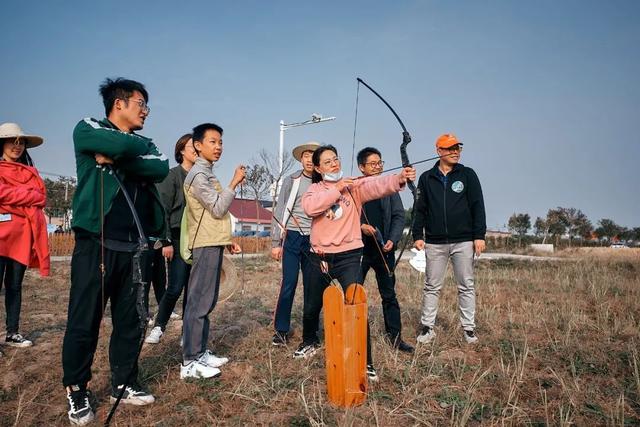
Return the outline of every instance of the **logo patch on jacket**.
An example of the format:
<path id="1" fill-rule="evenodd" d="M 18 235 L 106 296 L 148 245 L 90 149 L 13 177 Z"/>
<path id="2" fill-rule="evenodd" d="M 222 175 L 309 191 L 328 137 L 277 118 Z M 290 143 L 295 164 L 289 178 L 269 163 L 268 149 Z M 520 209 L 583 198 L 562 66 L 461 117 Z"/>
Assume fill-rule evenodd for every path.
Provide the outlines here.
<path id="1" fill-rule="evenodd" d="M 452 183 L 451 188 L 454 192 L 459 193 L 461 193 L 464 189 L 464 184 L 460 181 L 456 181 Z"/>

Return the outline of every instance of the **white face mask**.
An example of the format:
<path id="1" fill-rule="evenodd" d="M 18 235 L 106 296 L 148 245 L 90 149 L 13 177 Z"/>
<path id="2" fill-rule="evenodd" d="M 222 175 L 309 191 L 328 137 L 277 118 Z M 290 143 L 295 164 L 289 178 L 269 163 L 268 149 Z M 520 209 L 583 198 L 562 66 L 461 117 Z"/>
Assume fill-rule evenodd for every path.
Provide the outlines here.
<path id="1" fill-rule="evenodd" d="M 341 169 L 340 171 L 333 173 L 328 173 L 322 174 L 323 178 L 323 180 L 332 182 L 336 182 L 340 180 L 343 176 L 343 172 Z"/>

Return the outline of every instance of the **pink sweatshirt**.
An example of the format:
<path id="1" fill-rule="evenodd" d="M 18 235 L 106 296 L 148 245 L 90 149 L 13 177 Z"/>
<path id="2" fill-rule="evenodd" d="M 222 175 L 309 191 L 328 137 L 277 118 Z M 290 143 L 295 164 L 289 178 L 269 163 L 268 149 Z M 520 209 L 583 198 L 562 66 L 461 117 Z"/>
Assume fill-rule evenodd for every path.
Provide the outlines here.
<path id="1" fill-rule="evenodd" d="M 312 220 L 310 242 L 314 251 L 318 253 L 339 253 L 363 247 L 361 231 L 360 214 L 364 203 L 390 195 L 401 190 L 405 186 L 400 184 L 400 177 L 396 175 L 388 175 L 363 178 L 356 181 L 350 188 L 350 193 L 345 189 L 341 194 L 335 187 L 335 183 L 323 181 L 311 185 L 302 198 L 302 207 L 305 212 Z M 334 218 L 330 219 L 327 215 L 331 210 Z"/>

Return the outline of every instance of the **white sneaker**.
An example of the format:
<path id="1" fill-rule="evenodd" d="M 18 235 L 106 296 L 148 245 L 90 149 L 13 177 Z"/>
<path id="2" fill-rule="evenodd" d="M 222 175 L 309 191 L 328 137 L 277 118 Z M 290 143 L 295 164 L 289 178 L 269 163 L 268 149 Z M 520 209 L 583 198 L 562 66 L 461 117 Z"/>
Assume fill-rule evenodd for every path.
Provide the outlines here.
<path id="1" fill-rule="evenodd" d="M 225 357 L 219 357 L 213 354 L 210 350 L 206 350 L 200 358 L 200 361 L 213 368 L 218 368 L 222 366 L 227 363 L 229 359 Z"/>
<path id="2" fill-rule="evenodd" d="M 142 406 L 154 403 L 155 399 L 153 395 L 143 390 L 137 385 L 132 385 L 126 387 L 120 402 L 124 404 L 128 404 L 136 406 Z M 119 385 L 116 390 L 113 390 L 110 399 L 110 403 L 115 403 L 118 395 L 122 389 L 123 385 Z"/>
<path id="3" fill-rule="evenodd" d="M 465 330 L 464 333 L 464 337 L 467 343 L 469 344 L 473 344 L 478 342 L 478 338 L 474 330 Z"/>
<path id="4" fill-rule="evenodd" d="M 436 334 L 433 328 L 427 326 L 423 326 L 421 333 L 418 335 L 417 340 L 420 343 L 424 344 L 428 343 L 434 339 Z"/>
<path id="5" fill-rule="evenodd" d="M 181 316 L 174 311 L 173 310 L 170 316 L 170 319 L 179 319 L 180 317 Z"/>
<path id="6" fill-rule="evenodd" d="M 160 339 L 163 335 L 163 332 L 160 326 L 155 326 L 148 335 L 145 340 L 145 343 L 154 344 L 155 344 L 159 343 Z"/>
<path id="7" fill-rule="evenodd" d="M 181 364 L 180 369 L 180 379 L 193 378 L 211 378 L 219 376 L 222 372 L 217 368 L 212 367 L 202 362 L 198 359 L 190 362 L 187 365 Z"/>

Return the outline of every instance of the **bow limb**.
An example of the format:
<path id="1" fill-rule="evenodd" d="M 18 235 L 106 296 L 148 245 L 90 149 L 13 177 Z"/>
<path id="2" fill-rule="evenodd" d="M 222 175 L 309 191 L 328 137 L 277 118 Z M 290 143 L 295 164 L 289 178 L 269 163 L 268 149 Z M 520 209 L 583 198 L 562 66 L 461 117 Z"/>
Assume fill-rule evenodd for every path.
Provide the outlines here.
<path id="1" fill-rule="evenodd" d="M 411 164 L 406 149 L 408 145 L 412 140 L 411 136 L 406 127 L 394 109 L 381 95 L 359 77 L 358 76 L 357 81 L 365 86 L 385 104 L 393 114 L 400 125 L 402 129 L 403 140 L 400 146 L 401 159 L 403 167 L 409 167 Z M 410 229 L 412 229 L 415 216 L 415 206 L 418 193 L 415 185 L 413 181 L 407 179 L 407 186 L 410 190 L 414 200 L 412 212 Z M 408 238 L 404 244 L 398 256 L 393 269 L 391 272 L 394 272 L 408 243 Z"/>
<path id="2" fill-rule="evenodd" d="M 131 377 L 141 353 L 146 333 L 148 312 L 144 302 L 146 282 L 142 273 L 143 253 L 148 250 L 148 240 L 144 233 L 141 222 L 137 214 L 134 203 L 116 172 L 111 165 L 103 165 L 114 178 L 123 194 L 130 209 L 139 235 L 138 240 L 138 247 L 133 256 L 132 265 L 132 279 L 133 283 L 136 287 L 136 309 L 139 319 L 139 326 L 141 330 L 141 337 L 134 365 L 128 375 L 125 383 L 119 392 L 117 398 L 110 411 L 104 424 L 107 427 L 110 423 L 112 418 L 115 413 L 127 387 L 132 381 Z"/>

